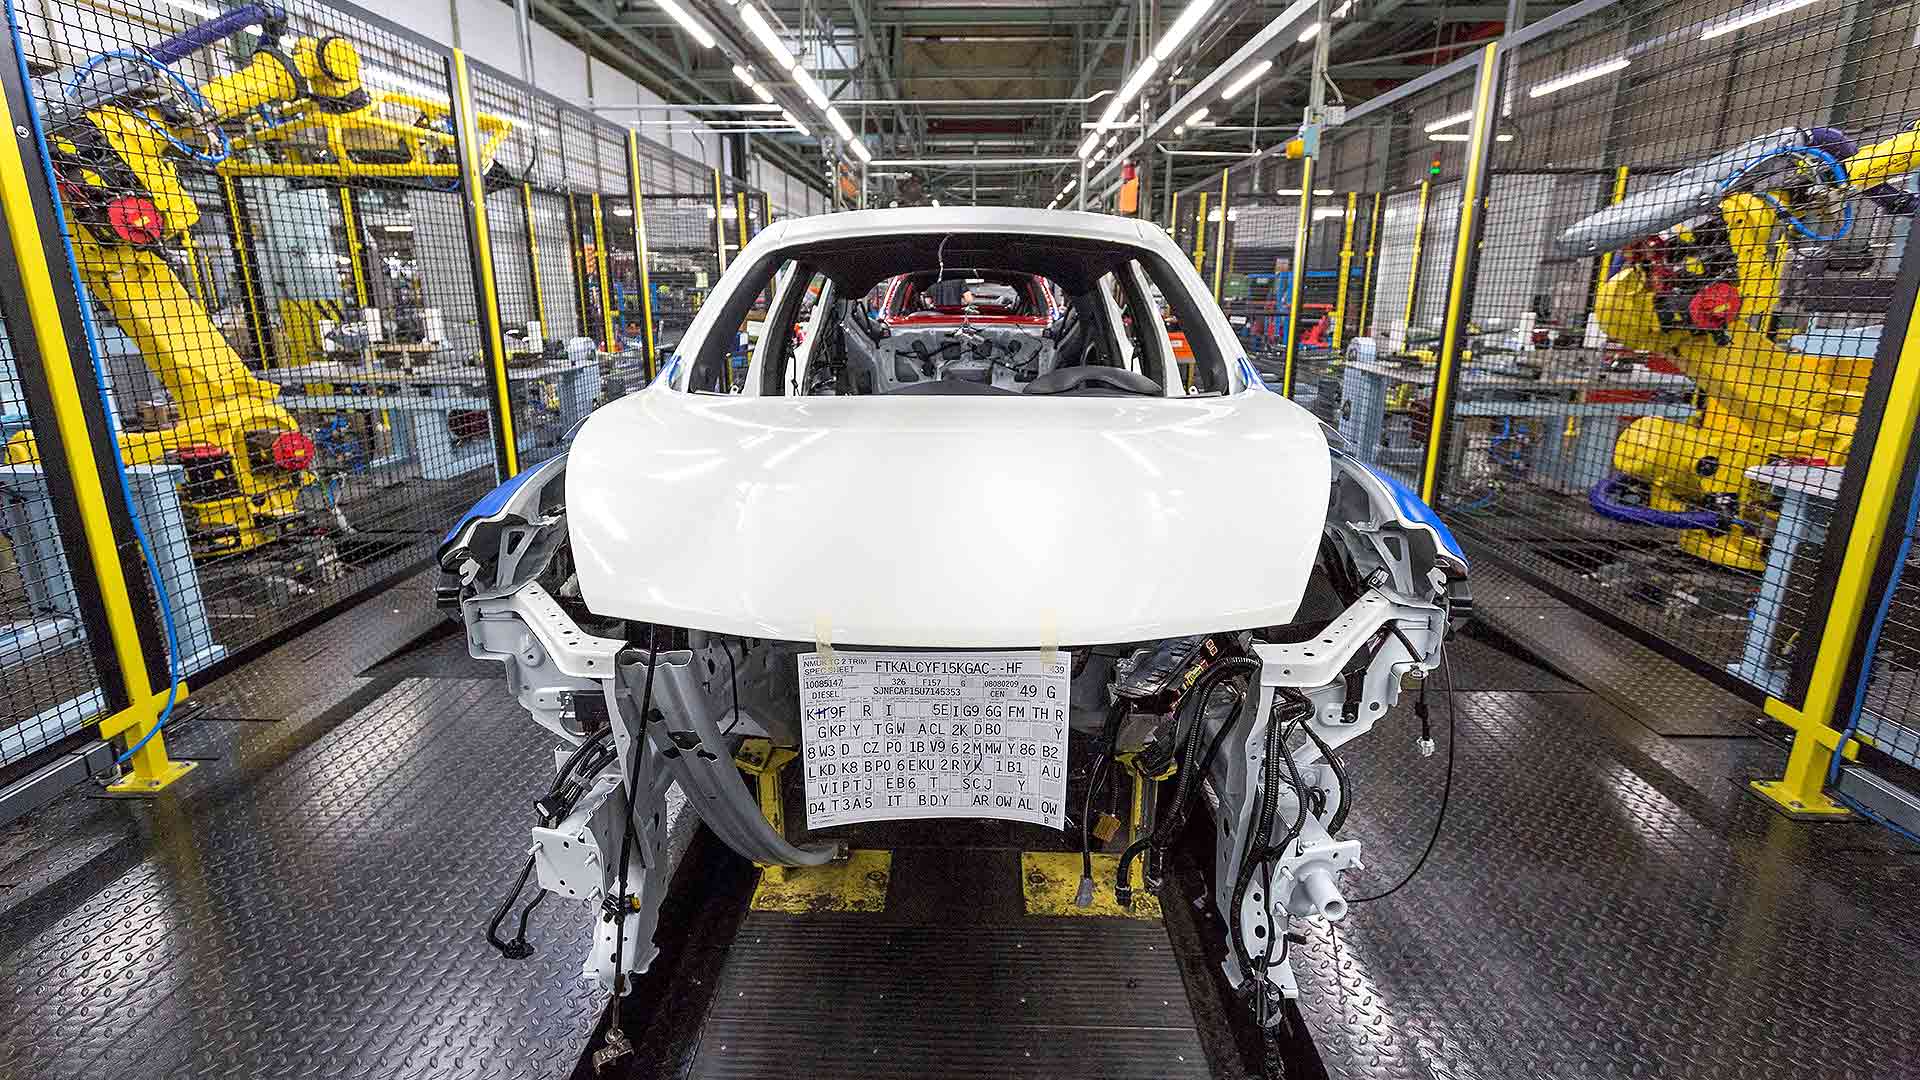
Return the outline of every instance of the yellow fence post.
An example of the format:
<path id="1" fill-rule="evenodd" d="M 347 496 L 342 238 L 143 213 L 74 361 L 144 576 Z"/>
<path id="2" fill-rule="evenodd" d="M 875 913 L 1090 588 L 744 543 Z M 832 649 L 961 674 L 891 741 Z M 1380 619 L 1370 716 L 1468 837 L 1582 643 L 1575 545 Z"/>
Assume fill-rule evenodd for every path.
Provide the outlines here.
<path id="1" fill-rule="evenodd" d="M 1624 199 L 1629 175 L 1629 166 L 1622 165 L 1617 168 L 1610 202 L 1617 205 Z M 1599 287 L 1604 285 L 1608 278 L 1613 255 L 1609 252 L 1601 252 L 1598 257 L 1598 266 L 1596 272 L 1595 288 L 1597 297 Z"/>
<path id="2" fill-rule="evenodd" d="M 1462 181 L 1462 201 L 1453 254 L 1440 351 L 1437 366 L 1426 457 L 1420 492 L 1422 499 L 1431 504 L 1436 500 L 1439 464 L 1442 458 L 1454 379 L 1463 350 L 1478 259 L 1480 208 L 1497 117 L 1495 111 L 1499 70 L 1497 41 L 1483 47 L 1476 85 L 1474 113 L 1469 131 L 1467 156 Z"/>
<path id="3" fill-rule="evenodd" d="M 1310 243 L 1314 160 L 1310 155 L 1301 158 L 1301 187 L 1289 288 L 1288 325 L 1285 348 L 1282 394 L 1290 398 L 1293 392 L 1296 358 L 1303 312 L 1304 281 L 1307 270 L 1307 250 Z"/>
<path id="4" fill-rule="evenodd" d="M 1176 191 L 1171 193 L 1167 229 L 1170 235 L 1177 237 L 1177 228 L 1180 193 Z"/>
<path id="5" fill-rule="evenodd" d="M 1425 222 L 1430 193 L 1431 180 L 1422 180 L 1419 189 L 1414 233 L 1411 248 L 1411 258 L 1404 319 L 1409 331 L 1413 325 L 1419 280 Z"/>
<path id="6" fill-rule="evenodd" d="M 37 349 L 41 360 L 39 371 L 66 473 L 71 479 L 81 535 L 66 537 L 70 551 L 79 548 L 92 572 L 125 706 L 98 722 L 103 739 L 123 737 L 129 746 L 140 746 L 130 755 L 131 772 L 108 789 L 121 794 L 155 794 L 195 767 L 193 762 L 170 760 L 158 722 L 172 692 L 175 708 L 188 697 L 186 684 L 155 686 L 148 666 L 114 532 L 108 495 L 90 429 L 81 387 L 70 343 L 85 340 L 76 303 L 70 319 L 64 315 L 51 268 L 63 255 L 44 235 L 41 220 L 54 214 L 51 191 L 37 198 L 27 170 L 41 167 L 26 157 L 26 138 L 0 138 L 0 214 L 27 316 L 26 323 L 9 329 L 19 353 Z M 24 132 L 30 115 L 8 51 L 0 51 L 7 69 L 0 81 L 0 131 Z M 98 674 L 105 681 L 113 669 L 100 663 Z"/>
<path id="7" fill-rule="evenodd" d="M 1361 309 L 1357 325 L 1362 335 L 1370 335 L 1368 320 L 1373 292 L 1374 273 L 1378 257 L 1378 234 L 1383 193 L 1376 192 L 1373 197 L 1368 238 L 1369 245 L 1365 255 L 1365 268 L 1363 276 Z"/>
<path id="8" fill-rule="evenodd" d="M 1205 256 L 1207 220 L 1209 193 L 1204 191 L 1200 193 L 1196 209 L 1194 242 L 1192 257 L 1196 272 L 1203 269 Z"/>
<path id="9" fill-rule="evenodd" d="M 368 281 L 364 260 L 365 246 L 360 234 L 351 188 L 341 187 L 337 190 L 346 239 L 356 302 L 363 309 L 370 304 Z"/>
<path id="10" fill-rule="evenodd" d="M 531 185 L 523 182 L 521 189 L 523 218 L 528 254 L 528 268 L 535 318 L 539 321 L 543 338 L 552 335 L 548 321 L 539 261 L 539 249 Z"/>
<path id="11" fill-rule="evenodd" d="M 1877 427 L 1830 606 L 1816 642 L 1818 650 L 1802 707 L 1771 696 L 1765 701 L 1765 714 L 1791 728 L 1794 735 L 1787 763 L 1781 779 L 1751 782 L 1751 789 L 1795 816 L 1840 817 L 1850 811 L 1825 795 L 1823 789 L 1842 733 L 1843 709 L 1840 697 L 1852 664 L 1861 614 L 1875 602 L 1873 577 L 1885 542 L 1899 538 L 1899 485 L 1920 424 L 1920 304 L 1915 304 L 1908 314 L 1883 413 Z M 1846 758 L 1856 757 L 1857 745 L 1850 742 L 1842 752 Z"/>
<path id="12" fill-rule="evenodd" d="M 240 281 L 256 358 L 264 365 L 274 366 L 273 341 L 253 255 L 250 219 L 234 178 L 223 173 L 220 179 Z"/>
<path id="13" fill-rule="evenodd" d="M 1338 264 L 1338 277 L 1331 329 L 1331 347 L 1336 356 L 1343 345 L 1350 275 L 1354 253 L 1352 246 L 1357 206 L 1357 193 L 1347 193 L 1343 217 L 1343 232 Z"/>
<path id="14" fill-rule="evenodd" d="M 648 243 L 646 232 L 638 132 L 630 129 L 627 138 L 629 196 L 632 200 L 636 258 L 643 324 L 643 338 L 648 378 L 652 380 L 657 370 L 655 328 L 651 304 Z"/>
<path id="15" fill-rule="evenodd" d="M 600 194 L 596 193 L 590 197 L 590 210 L 592 215 L 595 252 L 594 263 L 601 309 L 604 349 L 609 352 L 616 351 L 615 316 L 612 308 L 602 200 Z"/>
<path id="16" fill-rule="evenodd" d="M 714 238 L 719 272 L 724 273 L 727 267 L 727 262 L 723 208 L 724 204 L 721 173 L 717 168 L 711 170 L 713 198 Z"/>
<path id="17" fill-rule="evenodd" d="M 491 253 L 485 200 L 484 167 L 477 159 L 478 149 L 470 75 L 465 52 L 452 49 L 449 65 L 453 88 L 452 105 L 461 184 L 480 329 L 484 369 L 488 374 L 494 399 L 493 418 L 497 478 L 503 481 L 519 473 L 518 452 L 505 345 Z"/>
<path id="18" fill-rule="evenodd" d="M 1221 301 L 1223 293 L 1224 269 L 1229 255 L 1226 241 L 1229 219 L 1229 206 L 1228 191 L 1230 174 L 1228 170 L 1222 170 L 1218 205 L 1219 223 L 1215 240 L 1214 269 L 1212 285 L 1213 297 L 1218 305 Z"/>

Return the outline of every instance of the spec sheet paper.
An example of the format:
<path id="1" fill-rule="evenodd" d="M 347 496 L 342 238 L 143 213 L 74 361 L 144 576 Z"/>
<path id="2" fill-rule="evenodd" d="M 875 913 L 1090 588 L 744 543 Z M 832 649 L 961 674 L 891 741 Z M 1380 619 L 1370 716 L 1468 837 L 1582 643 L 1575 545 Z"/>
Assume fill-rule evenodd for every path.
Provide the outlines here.
<path id="1" fill-rule="evenodd" d="M 1017 820 L 1063 829 L 1067 748 L 1070 660 L 1063 652 L 1046 661 L 1041 652 L 833 652 L 830 659 L 818 652 L 799 655 L 802 749 L 808 828 L 881 820 L 964 817 Z"/>

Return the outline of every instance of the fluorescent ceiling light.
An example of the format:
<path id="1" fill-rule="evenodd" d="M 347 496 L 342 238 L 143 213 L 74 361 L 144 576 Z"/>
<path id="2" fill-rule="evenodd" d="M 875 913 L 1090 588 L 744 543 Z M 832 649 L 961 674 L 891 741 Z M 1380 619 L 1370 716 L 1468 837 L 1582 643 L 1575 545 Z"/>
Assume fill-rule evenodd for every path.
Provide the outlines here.
<path id="1" fill-rule="evenodd" d="M 1332 189 L 1314 189 L 1313 194 L 1316 196 L 1330 196 L 1336 193 Z"/>
<path id="2" fill-rule="evenodd" d="M 863 164 L 871 161 L 871 153 L 862 139 L 853 139 L 848 143 L 852 152 Z"/>
<path id="3" fill-rule="evenodd" d="M 1186 129 L 1184 125 L 1176 125 L 1173 131 L 1173 136 L 1178 137 L 1184 135 Z"/>
<path id="4" fill-rule="evenodd" d="M 845 119 L 837 109 L 827 108 L 825 114 L 829 124 L 840 138 L 847 141 L 853 141 L 853 132 Z"/>
<path id="5" fill-rule="evenodd" d="M 1314 209 L 1312 216 L 1313 220 L 1321 220 L 1345 216 L 1345 209 L 1336 207 L 1323 207 Z"/>
<path id="6" fill-rule="evenodd" d="M 752 86 L 753 93 L 764 103 L 770 104 L 774 103 L 774 98 L 771 92 L 762 84 L 756 83 Z"/>
<path id="7" fill-rule="evenodd" d="M 1472 111 L 1470 110 L 1439 119 L 1425 125 L 1424 131 L 1430 133 L 1470 121 L 1473 115 Z"/>
<path id="8" fill-rule="evenodd" d="M 1192 0 L 1165 32 L 1152 51 L 1152 56 L 1156 61 L 1165 62 L 1197 27 L 1201 20 L 1212 7 L 1213 0 Z"/>
<path id="9" fill-rule="evenodd" d="M 1566 88 L 1617 72 L 1628 67 L 1631 61 L 1624 55 L 1594 66 L 1567 74 L 1532 87 L 1528 91 L 1530 97 L 1539 98 Z"/>
<path id="10" fill-rule="evenodd" d="M 1097 130 L 1088 134 L 1076 151 L 1076 156 L 1083 158 L 1087 157 L 1099 143 L 1100 134 Z"/>
<path id="11" fill-rule="evenodd" d="M 766 52 L 775 59 L 781 69 L 791 68 L 796 61 L 779 35 L 767 21 L 764 15 L 751 3 L 742 3 L 739 9 L 741 19 Z"/>
<path id="12" fill-rule="evenodd" d="M 1059 195 L 1063 198 L 1072 193 L 1077 186 L 1078 180 L 1076 178 L 1069 181 Z"/>
<path id="13" fill-rule="evenodd" d="M 1356 0 L 1346 0 L 1341 5 L 1332 12 L 1331 19 L 1338 20 L 1344 18 L 1349 14 Z"/>
<path id="14" fill-rule="evenodd" d="M 361 64 L 360 72 L 363 80 L 429 99 L 444 100 L 448 99 L 448 89 L 444 86 L 433 86 L 372 64 Z"/>
<path id="15" fill-rule="evenodd" d="M 1144 87 L 1158 69 L 1159 62 L 1150 55 L 1133 73 L 1109 101 L 1098 122 L 1097 128 L 1104 129 L 1115 126 L 1122 110 Z"/>
<path id="16" fill-rule="evenodd" d="M 1305 29 L 1298 37 L 1298 43 L 1307 43 L 1314 39 L 1320 32 L 1322 24 L 1316 21 Z"/>
<path id="17" fill-rule="evenodd" d="M 758 84 L 748 69 L 739 64 L 735 64 L 731 68 L 732 72 L 741 83 L 750 88 Z"/>
<path id="18" fill-rule="evenodd" d="M 625 218 L 632 216 L 632 210 L 630 206 L 616 206 L 611 208 L 611 212 L 613 216 Z"/>
<path id="19" fill-rule="evenodd" d="M 803 136 L 810 137 L 811 133 L 809 128 L 795 117 L 789 110 L 781 109 L 782 120 L 794 128 Z"/>
<path id="20" fill-rule="evenodd" d="M 1191 114 L 1186 120 L 1186 124 L 1191 125 L 1199 125 L 1209 114 L 1209 108 L 1203 106 Z"/>
<path id="21" fill-rule="evenodd" d="M 704 49 L 714 48 L 716 44 L 714 37 L 701 25 L 675 0 L 653 0 L 654 4 L 666 13 Z"/>
<path id="22" fill-rule="evenodd" d="M 1785 2 L 1773 4 L 1735 17 L 1727 21 L 1710 26 L 1701 33 L 1700 40 L 1709 40 L 1810 5 L 1815 0 L 1785 0 Z"/>
<path id="23" fill-rule="evenodd" d="M 1223 100 L 1230 100 L 1255 82 L 1274 65 L 1272 59 L 1265 59 L 1251 66 L 1222 91 Z"/>
<path id="24" fill-rule="evenodd" d="M 1430 141 L 1439 142 L 1467 142 L 1470 138 L 1469 133 L 1434 133 L 1429 136 Z M 1501 133 L 1496 136 L 1496 141 L 1503 142 L 1512 142 L 1515 136 L 1510 133 Z"/>
<path id="25" fill-rule="evenodd" d="M 808 99 L 812 101 L 817 108 L 824 110 L 830 109 L 831 101 L 824 89 L 804 67 L 796 63 L 791 70 L 791 76 Z"/>

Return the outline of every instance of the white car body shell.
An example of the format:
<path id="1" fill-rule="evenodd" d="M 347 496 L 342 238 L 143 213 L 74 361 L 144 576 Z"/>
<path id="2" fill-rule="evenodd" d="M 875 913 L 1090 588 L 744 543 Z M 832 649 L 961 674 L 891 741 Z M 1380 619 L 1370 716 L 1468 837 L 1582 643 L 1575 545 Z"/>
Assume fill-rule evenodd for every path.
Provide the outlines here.
<path id="1" fill-rule="evenodd" d="M 1325 518 L 1331 471 L 1327 444 L 1315 417 L 1259 384 L 1191 263 L 1157 226 L 1103 215 L 1007 209 L 917 209 L 849 213 L 777 223 L 748 244 L 691 325 L 678 355 L 652 387 L 597 410 L 578 432 L 568 460 L 566 502 L 582 600 L 597 614 L 751 637 L 897 647 L 1005 648 L 1123 642 L 1276 624 L 1292 619 L 1308 581 Z M 1227 393 L 1193 398 L 947 396 L 785 397 L 688 393 L 688 369 L 716 320 L 755 262 L 786 247 L 827 239 L 947 231 L 1050 233 L 1130 245 L 1164 264 L 1193 295 L 1230 370 Z"/>

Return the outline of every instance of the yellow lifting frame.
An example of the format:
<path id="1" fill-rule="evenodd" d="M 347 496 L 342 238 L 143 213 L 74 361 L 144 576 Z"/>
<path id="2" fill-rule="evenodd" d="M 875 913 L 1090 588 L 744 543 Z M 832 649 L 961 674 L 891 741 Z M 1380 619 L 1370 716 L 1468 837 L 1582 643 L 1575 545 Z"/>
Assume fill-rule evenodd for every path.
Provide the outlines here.
<path id="1" fill-rule="evenodd" d="M 1485 155 L 1492 144 L 1499 47 L 1497 41 L 1483 47 L 1476 88 L 1474 112 L 1468 136 L 1468 156 L 1464 167 L 1461 211 L 1457 228 L 1437 370 L 1421 496 L 1430 505 L 1435 502 L 1439 463 L 1442 455 L 1443 429 L 1468 317 L 1465 304 L 1476 241 L 1476 229 L 1486 171 Z M 1422 185 L 1423 222 L 1427 187 Z"/>
<path id="2" fill-rule="evenodd" d="M 1230 214 L 1228 192 L 1230 174 L 1228 170 L 1222 170 L 1218 205 L 1219 223 L 1215 241 L 1214 271 L 1212 283 L 1213 299 L 1219 304 L 1223 294 L 1224 271 L 1228 256 L 1226 240 Z"/>
<path id="3" fill-rule="evenodd" d="M 14 332 L 31 334 L 42 352 L 45 387 L 54 404 L 54 419 L 69 473 L 75 478 L 75 497 L 84 535 L 78 539 L 98 583 L 109 634 L 129 706 L 98 721 L 103 739 L 124 736 L 129 746 L 148 740 L 130 759 L 131 772 L 108 789 L 121 794 L 156 794 L 192 769 L 196 763 L 169 759 L 163 734 L 154 731 L 169 692 L 165 685 L 156 690 L 145 662 L 127 583 L 118 557 L 104 488 L 94 480 L 100 475 L 86 421 L 72 355 L 54 291 L 51 260 L 59 256 L 45 249 L 30 195 L 22 139 L 0 139 L 0 196 L 7 241 L 13 250 L 32 324 Z M 0 82 L 0 124 L 8 131 L 24 129 L 3 86 Z M 189 693 L 183 681 L 176 689 L 176 709 Z"/>
<path id="4" fill-rule="evenodd" d="M 643 192 L 638 131 L 629 129 L 627 140 L 629 195 L 632 200 L 636 258 L 643 324 L 643 336 L 648 378 L 652 379 L 656 373 L 657 367 L 655 328 L 651 303 L 648 244 L 645 226 Z"/>
<path id="5" fill-rule="evenodd" d="M 1285 351 L 1282 396 L 1292 397 L 1302 314 L 1303 287 L 1306 274 L 1312 207 L 1314 160 L 1310 155 L 1301 158 L 1300 199 L 1297 217 L 1289 292 L 1288 323 Z"/>
<path id="6" fill-rule="evenodd" d="M 1349 286 L 1350 273 L 1354 255 L 1352 247 L 1357 208 L 1357 194 L 1349 192 L 1346 197 L 1343 218 L 1343 235 L 1339 257 L 1335 304 L 1331 329 L 1331 346 L 1336 358 L 1344 342 L 1344 332 Z"/>
<path id="7" fill-rule="evenodd" d="M 600 194 L 594 193 L 590 199 L 595 245 L 595 269 L 602 313 L 604 349 L 609 353 L 617 351 L 614 313 L 612 308 L 603 209 Z"/>
<path id="8" fill-rule="evenodd" d="M 483 171 L 472 152 L 460 154 L 460 183 L 473 224 L 475 263 L 482 292 L 479 314 L 487 359 L 493 370 L 493 385 L 503 433 L 502 451 L 505 459 L 497 464 L 502 482 L 520 472 L 509 379 L 506 368 L 506 353 L 488 230 Z M 455 96 L 454 109 L 459 145 L 477 150 L 480 145 L 476 136 L 470 75 L 465 52 L 457 48 L 450 51 Z"/>
<path id="9" fill-rule="evenodd" d="M 1383 194 L 1377 191 L 1373 197 L 1368 238 L 1369 246 L 1365 253 L 1365 268 L 1363 278 L 1360 316 L 1357 324 L 1362 334 L 1367 336 L 1371 333 L 1368 321 L 1373 290 L 1373 280 L 1378 257 L 1378 245 L 1377 240 Z"/>

